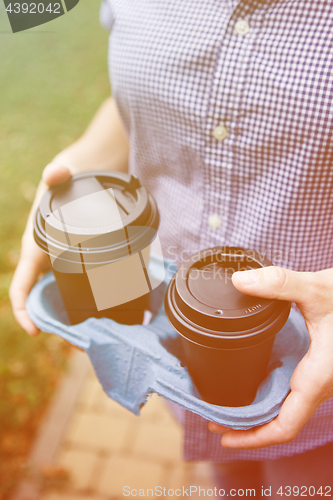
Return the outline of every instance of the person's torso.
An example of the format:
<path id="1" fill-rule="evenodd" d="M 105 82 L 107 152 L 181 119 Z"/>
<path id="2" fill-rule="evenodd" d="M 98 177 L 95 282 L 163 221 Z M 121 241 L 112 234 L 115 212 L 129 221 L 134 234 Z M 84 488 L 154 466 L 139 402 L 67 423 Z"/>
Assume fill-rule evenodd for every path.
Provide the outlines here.
<path id="1" fill-rule="evenodd" d="M 333 192 L 332 146 L 333 48 L 333 3 L 320 0 L 290 0 L 238 3 L 233 0 L 106 0 L 107 17 L 111 28 L 109 62 L 113 93 L 129 134 L 131 146 L 130 168 L 156 197 L 161 214 L 160 235 L 166 256 L 182 259 L 200 249 L 217 245 L 244 246 L 258 251 L 277 264 L 301 270 L 315 270 L 333 266 Z"/>

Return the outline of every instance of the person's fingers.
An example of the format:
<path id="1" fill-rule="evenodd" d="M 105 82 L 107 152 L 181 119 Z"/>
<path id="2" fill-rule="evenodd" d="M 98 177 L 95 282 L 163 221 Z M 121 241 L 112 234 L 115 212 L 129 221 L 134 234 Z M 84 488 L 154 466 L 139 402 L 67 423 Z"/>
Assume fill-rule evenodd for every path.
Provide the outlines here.
<path id="1" fill-rule="evenodd" d="M 29 293 L 36 282 L 40 274 L 44 270 L 42 266 L 46 267 L 45 254 L 36 246 L 31 250 L 29 237 L 28 243 L 24 242 L 20 260 L 15 272 L 10 288 L 9 294 L 12 305 L 14 315 L 17 321 L 29 335 L 34 336 L 38 334 L 39 330 L 29 317 L 27 313 L 25 304 Z M 70 169 L 55 161 L 45 167 L 43 174 L 43 181 L 49 186 L 57 185 L 66 182 L 72 175 Z M 26 251 L 27 247 L 30 250 Z"/>
<path id="2" fill-rule="evenodd" d="M 259 269 L 247 271 L 239 271 L 234 273 L 232 277 L 232 281 L 235 287 L 244 293 L 251 295 L 274 299 L 293 301 L 297 303 L 305 303 L 309 298 L 309 290 L 315 290 L 316 286 L 316 273 L 292 271 L 288 269 L 272 266 Z"/>
<path id="3" fill-rule="evenodd" d="M 275 419 L 268 423 L 258 427 L 245 431 L 236 431 L 232 430 L 224 434 L 221 440 L 222 446 L 226 448 L 233 448 L 254 449 L 279 444 L 289 443 L 295 439 L 305 424 L 313 414 L 316 409 L 319 405 L 317 401 L 304 395 L 304 394 L 293 390 L 288 396 L 282 406 L 279 414 Z"/>
<path id="4" fill-rule="evenodd" d="M 39 263 L 27 258 L 22 258 L 19 263 L 15 271 L 13 279 L 10 287 L 9 294 L 12 305 L 14 315 L 17 321 L 30 336 L 38 336 L 39 330 L 29 317 L 26 311 L 26 305 L 25 305 L 27 297 L 31 289 L 37 280 L 41 270 Z"/>
<path id="5" fill-rule="evenodd" d="M 209 422 L 208 427 L 209 431 L 216 433 L 218 433 L 223 434 L 232 430 L 230 427 L 224 426 L 220 424 L 218 424 L 214 422 Z"/>
<path id="6" fill-rule="evenodd" d="M 67 167 L 55 162 L 51 162 L 51 163 L 47 165 L 44 169 L 42 176 L 43 180 L 48 186 L 52 186 L 64 183 L 70 178 L 72 174 L 68 167 Z"/>
<path id="7" fill-rule="evenodd" d="M 15 318 L 18 323 L 29 336 L 33 337 L 37 336 L 41 332 L 40 331 L 36 325 L 32 322 L 25 308 L 21 309 L 17 308 L 19 309 L 13 309 L 14 314 Z"/>

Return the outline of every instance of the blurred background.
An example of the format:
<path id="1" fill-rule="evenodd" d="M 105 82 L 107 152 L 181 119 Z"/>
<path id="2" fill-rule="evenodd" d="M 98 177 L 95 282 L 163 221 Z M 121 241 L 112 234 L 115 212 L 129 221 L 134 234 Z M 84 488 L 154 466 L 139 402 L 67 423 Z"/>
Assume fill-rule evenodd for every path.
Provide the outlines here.
<path id="1" fill-rule="evenodd" d="M 79 136 L 101 103 L 111 93 L 107 72 L 107 43 L 108 35 L 99 24 L 99 1 L 83 0 L 67 14 L 39 27 L 13 34 L 6 15 L 4 4 L 0 2 L 0 238 L 0 484 L 0 499 L 5 498 L 24 470 L 26 457 L 34 438 L 36 431 L 66 363 L 69 346 L 54 336 L 42 334 L 36 339 L 29 338 L 14 321 L 8 297 L 8 288 L 19 257 L 21 235 L 44 167 L 56 154 Z"/>

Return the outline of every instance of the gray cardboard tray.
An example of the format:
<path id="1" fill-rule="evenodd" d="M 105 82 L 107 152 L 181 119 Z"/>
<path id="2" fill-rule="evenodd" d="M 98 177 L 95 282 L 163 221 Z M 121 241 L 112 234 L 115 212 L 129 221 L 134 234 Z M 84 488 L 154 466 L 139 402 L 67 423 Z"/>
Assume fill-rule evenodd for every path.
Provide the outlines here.
<path id="1" fill-rule="evenodd" d="M 286 324 L 276 337 L 270 362 L 269 374 L 259 388 L 255 400 L 251 405 L 237 408 L 216 406 L 203 401 L 200 397 L 183 362 L 183 355 L 179 336 L 170 325 L 164 313 L 162 302 L 163 297 L 154 297 L 155 303 L 150 304 L 154 319 L 147 325 L 121 325 L 107 318 L 98 319 L 91 318 L 77 325 L 70 325 L 53 275 L 49 272 L 34 287 L 27 300 L 27 310 L 32 320 L 41 330 L 61 336 L 72 344 L 85 350 L 91 361 L 98 378 L 108 396 L 138 416 L 140 409 L 146 402 L 149 395 L 154 392 L 211 421 L 236 429 L 247 429 L 269 422 L 279 413 L 280 408 L 290 389 L 289 382 L 294 369 L 309 347 L 309 337 L 302 316 L 293 309 Z M 166 286 L 176 270 L 172 262 L 166 265 L 159 256 L 151 258 L 150 273 L 158 278 L 164 275 L 164 281 Z"/>

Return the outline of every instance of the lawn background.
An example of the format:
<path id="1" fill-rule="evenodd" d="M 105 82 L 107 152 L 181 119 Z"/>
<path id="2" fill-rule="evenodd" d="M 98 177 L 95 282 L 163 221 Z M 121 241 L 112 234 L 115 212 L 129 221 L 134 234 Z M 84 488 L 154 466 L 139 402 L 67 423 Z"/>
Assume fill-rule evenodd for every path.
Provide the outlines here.
<path id="1" fill-rule="evenodd" d="M 20 241 L 34 194 L 44 167 L 58 152 L 71 143 L 80 135 L 99 106 L 110 93 L 107 71 L 107 33 L 100 27 L 98 17 L 100 1 L 82 0 L 73 10 L 55 20 L 36 28 L 13 34 L 3 4 L 0 0 L 0 272 L 0 499 L 4 499 L 24 471 L 26 456 L 41 418 L 59 378 L 59 373 L 64 367 L 68 346 L 54 335 L 41 334 L 37 339 L 30 339 L 14 321 L 8 297 L 8 289 L 19 255 Z"/>

